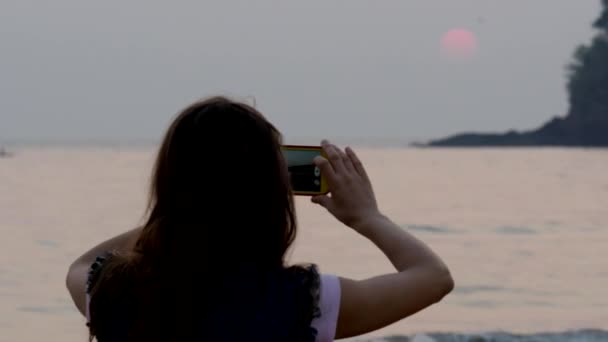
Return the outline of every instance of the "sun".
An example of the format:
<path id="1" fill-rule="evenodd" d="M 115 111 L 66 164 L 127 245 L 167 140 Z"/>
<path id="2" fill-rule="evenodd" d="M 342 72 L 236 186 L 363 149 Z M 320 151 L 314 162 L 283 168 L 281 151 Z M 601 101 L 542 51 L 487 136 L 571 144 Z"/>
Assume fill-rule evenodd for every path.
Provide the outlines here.
<path id="1" fill-rule="evenodd" d="M 452 60 L 470 60 L 477 54 L 478 48 L 478 44 L 476 36 L 474 33 L 466 29 L 460 28 L 455 28 L 448 31 L 442 36 L 440 44 L 442 55 Z"/>

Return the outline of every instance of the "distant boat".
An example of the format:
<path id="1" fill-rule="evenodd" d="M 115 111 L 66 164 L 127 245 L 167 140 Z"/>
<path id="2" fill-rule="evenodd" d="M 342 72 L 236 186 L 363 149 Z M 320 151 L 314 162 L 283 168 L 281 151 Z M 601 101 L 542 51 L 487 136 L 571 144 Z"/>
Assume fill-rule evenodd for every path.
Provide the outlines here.
<path id="1" fill-rule="evenodd" d="M 13 154 L 5 150 L 7 149 L 4 149 L 6 148 L 0 147 L 0 158 L 7 158 L 13 156 Z"/>

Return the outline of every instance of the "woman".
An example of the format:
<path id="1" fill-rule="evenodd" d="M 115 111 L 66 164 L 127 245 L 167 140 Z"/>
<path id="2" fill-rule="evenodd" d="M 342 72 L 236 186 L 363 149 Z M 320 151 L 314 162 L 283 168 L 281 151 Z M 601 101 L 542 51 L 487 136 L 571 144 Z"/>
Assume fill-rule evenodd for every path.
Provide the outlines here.
<path id="1" fill-rule="evenodd" d="M 81 256 L 70 266 L 66 282 L 75 305 L 87 318 L 91 337 L 101 341 L 325 341 L 359 335 L 384 327 L 439 301 L 453 288 L 453 281 L 445 264 L 426 246 L 382 215 L 377 206 L 370 181 L 361 162 L 350 148 L 343 151 L 325 140 L 322 144 L 328 158 L 319 157 L 314 161 L 327 179 L 331 196 L 314 196 L 311 201 L 325 208 L 343 224 L 372 241 L 390 260 L 398 272 L 361 280 L 355 280 L 319 273 L 314 265 L 285 265 L 285 255 L 296 237 L 296 220 L 287 171 L 280 148 L 280 133 L 252 107 L 221 97 L 216 97 L 191 105 L 178 116 L 170 127 L 159 150 L 152 179 L 148 218 L 143 226 L 102 243 Z"/>

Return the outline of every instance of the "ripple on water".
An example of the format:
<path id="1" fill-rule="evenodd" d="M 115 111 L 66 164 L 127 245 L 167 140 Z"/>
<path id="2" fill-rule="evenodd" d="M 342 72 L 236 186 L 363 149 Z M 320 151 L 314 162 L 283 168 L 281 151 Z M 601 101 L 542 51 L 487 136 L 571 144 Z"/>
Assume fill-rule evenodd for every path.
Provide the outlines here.
<path id="1" fill-rule="evenodd" d="M 528 301 L 524 301 L 524 303 L 526 306 L 537 307 L 553 307 L 557 306 L 553 303 L 548 301 L 532 300 L 526 300 Z"/>
<path id="2" fill-rule="evenodd" d="M 457 286 L 453 291 L 454 294 L 458 294 L 467 295 L 480 293 L 485 292 L 499 292 L 507 290 L 503 287 L 497 286 L 493 286 L 479 285 L 477 286 Z"/>
<path id="3" fill-rule="evenodd" d="M 496 301 L 479 299 L 480 300 L 470 300 L 462 301 L 460 304 L 466 307 L 473 307 L 478 308 L 493 309 L 498 307 L 500 305 Z"/>
<path id="4" fill-rule="evenodd" d="M 558 342 L 593 342 L 608 341 L 608 331 L 589 329 L 587 330 L 582 330 L 557 333 L 542 333 L 527 335 L 516 334 L 505 332 L 493 332 L 470 334 L 444 333 L 437 333 L 419 334 L 412 336 L 394 336 L 371 340 L 368 342 L 469 342 Z"/>
<path id="5" fill-rule="evenodd" d="M 514 253 L 519 256 L 528 257 L 536 255 L 534 254 L 536 253 L 530 250 L 526 250 L 522 249 L 520 250 L 516 250 Z"/>
<path id="6" fill-rule="evenodd" d="M 533 235 L 539 233 L 534 229 L 526 227 L 510 226 L 504 226 L 495 229 L 495 232 L 499 234 L 508 235 Z"/>
<path id="7" fill-rule="evenodd" d="M 55 248 L 59 246 L 59 244 L 58 242 L 53 240 L 40 239 L 35 242 L 39 245 L 44 247 Z"/>
<path id="8" fill-rule="evenodd" d="M 408 230 L 416 232 L 420 232 L 436 234 L 443 234 L 458 233 L 458 231 L 456 230 L 445 227 L 443 227 L 428 225 L 410 224 L 405 226 Z"/>
<path id="9" fill-rule="evenodd" d="M 545 297 L 564 296 L 573 295 L 572 292 L 544 290 L 535 289 L 531 288 L 521 288 L 509 287 L 486 285 L 472 285 L 470 286 L 457 286 L 453 291 L 453 295 L 460 295 L 464 296 L 475 295 L 483 293 L 503 292 L 506 293 L 520 295 L 527 295 L 539 297 Z"/>
<path id="10" fill-rule="evenodd" d="M 59 306 L 25 306 L 17 307 L 17 311 L 26 313 L 49 314 L 58 314 L 73 313 L 76 309 L 71 306 L 65 305 Z"/>
<path id="11" fill-rule="evenodd" d="M 19 287 L 22 283 L 17 280 L 8 278 L 8 272 L 4 272 L 0 271 L 0 289 L 11 289 Z"/>

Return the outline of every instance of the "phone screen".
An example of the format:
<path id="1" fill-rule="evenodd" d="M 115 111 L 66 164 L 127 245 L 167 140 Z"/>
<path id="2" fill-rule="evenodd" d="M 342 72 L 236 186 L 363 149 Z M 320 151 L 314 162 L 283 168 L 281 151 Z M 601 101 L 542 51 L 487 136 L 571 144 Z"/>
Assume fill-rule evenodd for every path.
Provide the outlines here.
<path id="1" fill-rule="evenodd" d="M 295 193 L 321 193 L 322 187 L 322 182 L 320 169 L 313 164 L 314 158 L 321 155 L 321 149 L 308 149 L 284 148 L 283 152 L 288 168 L 292 189 Z"/>

